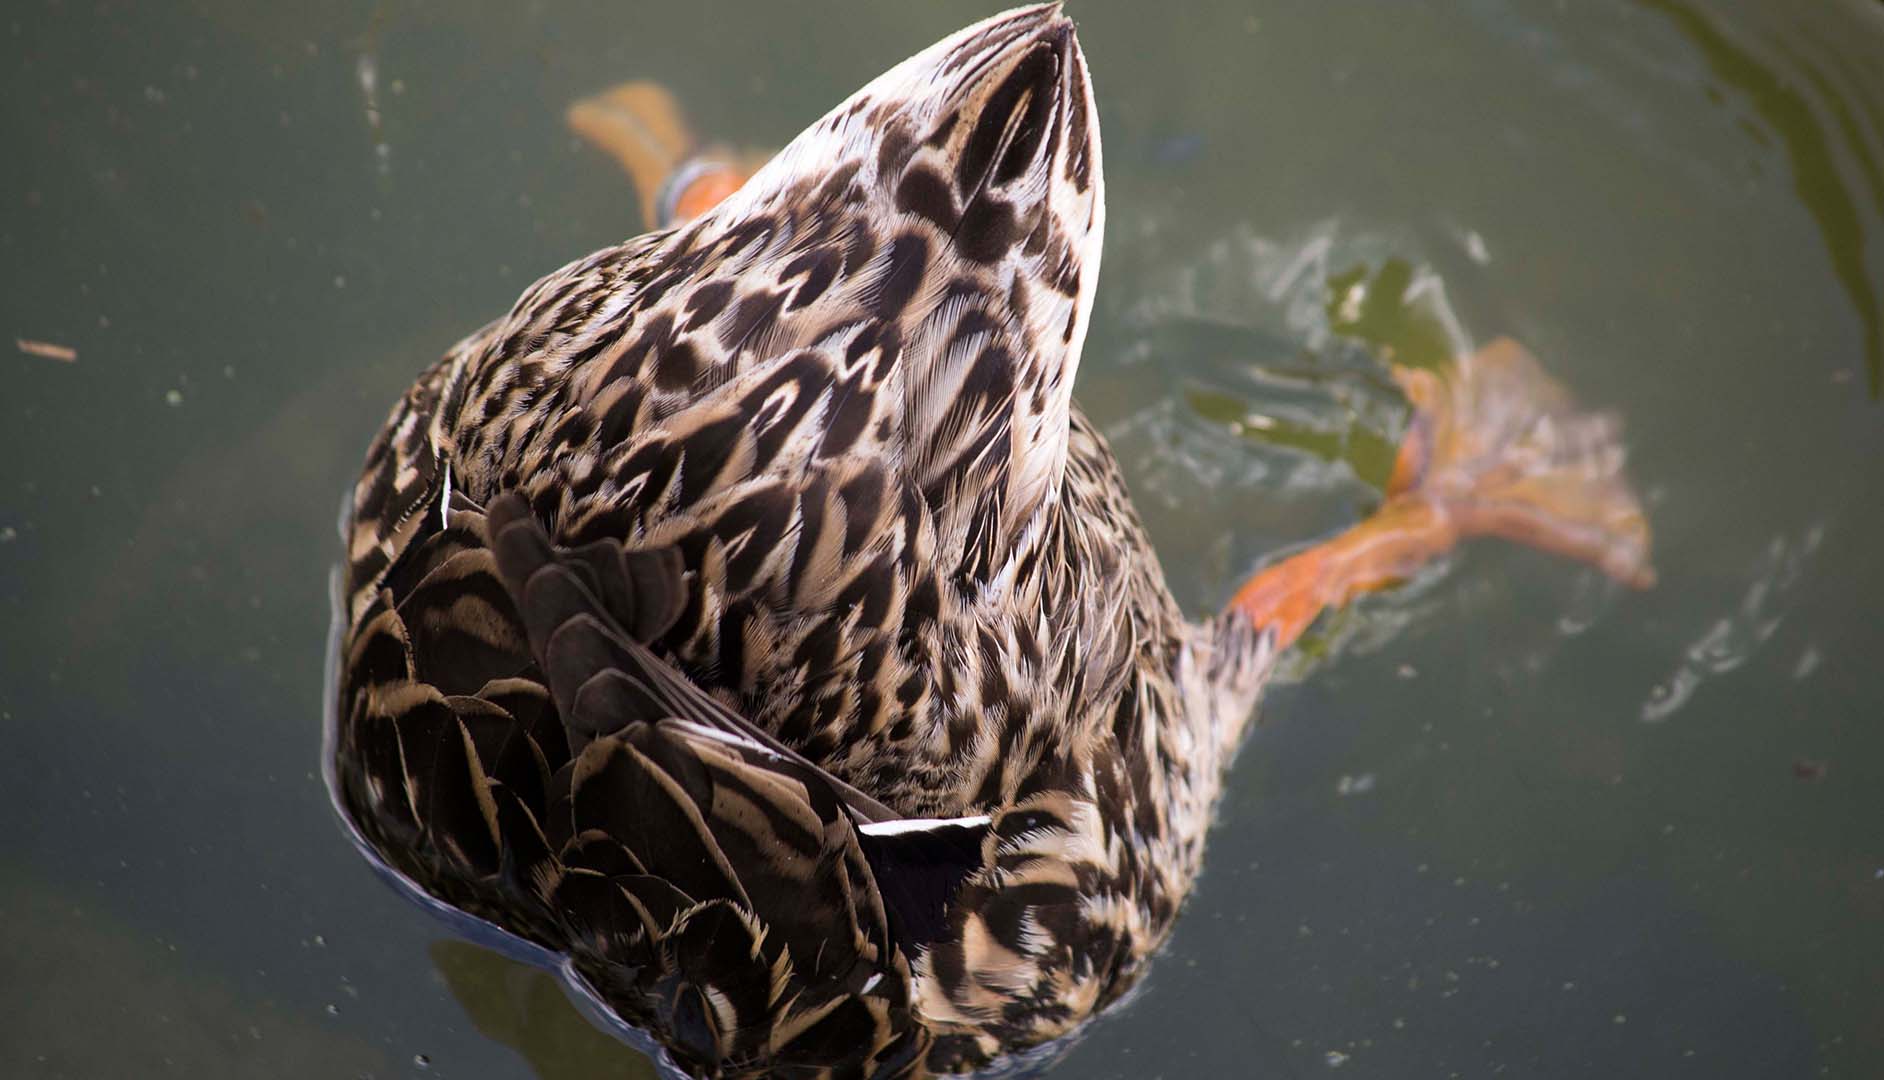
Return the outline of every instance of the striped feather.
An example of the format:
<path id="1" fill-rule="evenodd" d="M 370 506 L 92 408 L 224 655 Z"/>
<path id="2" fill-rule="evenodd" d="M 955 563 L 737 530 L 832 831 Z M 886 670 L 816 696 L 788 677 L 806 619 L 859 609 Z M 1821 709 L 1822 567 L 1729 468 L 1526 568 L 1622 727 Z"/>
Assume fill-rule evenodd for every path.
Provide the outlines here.
<path id="1" fill-rule="evenodd" d="M 1190 627 L 1179 615 L 1105 443 L 1070 400 L 1097 277 L 1105 208 L 1097 116 L 1072 26 L 1049 4 L 986 19 L 891 70 L 808 129 L 725 203 L 685 226 L 597 252 L 548 276 L 418 379 L 373 443 L 352 502 L 335 770 L 338 801 L 380 858 L 436 898 L 565 954 L 600 997 L 700 1075 L 904 1076 L 967 1069 L 1060 1037 L 1128 989 L 1167 932 L 1196 872 L 1220 772 L 1267 670 L 1267 645 L 1228 626 Z"/>

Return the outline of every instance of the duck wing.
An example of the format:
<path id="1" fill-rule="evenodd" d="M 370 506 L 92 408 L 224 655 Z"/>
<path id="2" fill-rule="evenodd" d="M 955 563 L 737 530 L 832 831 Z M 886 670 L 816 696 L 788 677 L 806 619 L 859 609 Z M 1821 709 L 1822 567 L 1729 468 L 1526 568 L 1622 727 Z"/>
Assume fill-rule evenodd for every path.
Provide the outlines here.
<path id="1" fill-rule="evenodd" d="M 948 816 L 1000 804 L 1086 703 L 1076 660 L 1109 647 L 1086 613 L 1117 594 L 1069 552 L 1055 497 L 1065 479 L 1072 382 L 1091 306 L 1104 215 L 1096 117 L 1070 23 L 1046 4 L 979 23 L 886 74 L 808 130 L 721 207 L 684 227 L 596 253 L 540 280 L 501 318 L 451 351 L 392 413 L 355 492 L 336 787 L 343 806 L 375 851 L 437 898 L 566 953 L 608 1003 L 719 1073 L 764 1054 L 775 1064 L 894 1059 L 926 1037 L 911 1005 L 911 958 L 926 956 L 963 875 L 999 874 L 978 818 L 899 821 L 885 807 Z"/>
<path id="2" fill-rule="evenodd" d="M 625 1018 L 671 1033 L 680 1052 L 731 1073 L 744 1061 L 814 1065 L 844 1059 L 864 1045 L 885 1063 L 919 1053 L 928 1038 L 908 1014 L 910 961 L 943 930 L 947 901 L 981 862 L 987 821 L 911 822 L 817 767 L 741 717 L 646 647 L 678 614 L 684 574 L 678 552 L 600 542 L 573 549 L 554 546 L 521 497 L 506 493 L 485 512 L 463 496 L 417 521 L 415 543 L 390 570 L 348 653 L 338 775 L 343 805 L 383 857 L 433 895 L 568 955 L 596 991 Z"/>
<path id="3" fill-rule="evenodd" d="M 941 935 L 947 905 L 969 874 L 980 868 L 988 818 L 909 819 L 818 766 L 709 694 L 643 643 L 661 636 L 681 611 L 685 570 L 674 548 L 630 550 L 614 540 L 598 540 L 576 549 L 556 549 L 521 497 L 509 493 L 494 502 L 488 520 L 498 570 L 523 620 L 573 753 L 581 754 L 590 742 L 652 727 L 688 754 L 715 761 L 715 770 L 745 772 L 745 779 L 724 778 L 741 788 L 770 790 L 779 780 L 786 782 L 787 804 L 748 798 L 769 814 L 755 819 L 746 807 L 715 831 L 759 830 L 744 846 L 763 854 L 779 829 L 767 820 L 803 817 L 799 803 L 809 802 L 822 820 L 836 821 L 839 806 L 855 826 L 855 843 L 871 870 L 870 883 L 879 895 L 893 942 L 909 955 Z M 712 791 L 693 791 L 695 802 L 719 812 Z M 788 905 L 803 901 L 801 888 L 780 895 Z"/>

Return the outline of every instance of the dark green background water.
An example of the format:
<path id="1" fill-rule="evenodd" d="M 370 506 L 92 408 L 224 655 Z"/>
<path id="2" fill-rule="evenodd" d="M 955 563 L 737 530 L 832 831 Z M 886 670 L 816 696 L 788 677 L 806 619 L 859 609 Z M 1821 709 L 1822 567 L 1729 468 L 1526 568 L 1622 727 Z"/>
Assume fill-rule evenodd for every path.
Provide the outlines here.
<path id="1" fill-rule="evenodd" d="M 1208 611 L 1260 557 L 1348 523 L 1368 509 L 1404 408 L 1382 383 L 1382 353 L 1420 360 L 1508 333 L 1583 397 L 1621 412 L 1657 534 L 1660 587 L 1634 595 L 1536 553 L 1485 544 L 1317 631 L 1235 768 L 1199 891 L 1141 997 L 1094 1028 L 1056 1076 L 1884 1075 L 1884 132 L 1884 6 L 1858 0 L 1182 4 L 1076 0 L 1105 126 L 1112 229 L 1079 393 L 1113 438 L 1184 603 Z M 950 4 L 28 3 L 0 14 L 0 1050 L 4 1076 L 646 1076 L 645 1062 L 583 1024 L 548 977 L 453 941 L 373 878 L 334 825 L 317 775 L 322 663 L 337 504 L 379 419 L 417 369 L 556 265 L 642 228 L 622 177 L 560 126 L 566 101 L 629 76 L 670 82 L 709 133 L 775 146 L 877 71 L 992 8 Z M 13 337 L 72 345 L 71 365 L 14 351 Z"/>

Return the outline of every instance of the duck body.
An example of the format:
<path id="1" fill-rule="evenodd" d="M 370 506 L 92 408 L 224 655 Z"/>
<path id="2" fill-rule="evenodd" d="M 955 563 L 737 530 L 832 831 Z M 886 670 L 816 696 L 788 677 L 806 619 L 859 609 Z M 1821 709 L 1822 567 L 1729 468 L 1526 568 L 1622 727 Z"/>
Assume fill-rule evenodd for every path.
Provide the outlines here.
<path id="1" fill-rule="evenodd" d="M 563 954 L 610 1009 L 654 1032 L 683 1070 L 700 1075 L 907 1075 L 968 1069 L 1064 1035 L 1126 990 L 1168 932 L 1198 867 L 1223 768 L 1252 709 L 1275 643 L 1241 617 L 1188 624 L 1177 610 L 1106 442 L 1070 400 L 1098 271 L 1105 205 L 1097 115 L 1072 25 L 1051 5 L 1007 13 L 960 32 L 887 73 L 815 124 L 719 206 L 688 224 L 598 252 L 536 282 L 507 315 L 461 343 L 416 382 L 376 438 L 352 502 L 333 771 L 336 801 L 372 854 L 434 897 Z"/>
<path id="2" fill-rule="evenodd" d="M 1276 657 L 1325 608 L 1393 583 L 1469 536 L 1500 535 L 1591 563 L 1635 587 L 1652 583 L 1647 520 L 1626 478 L 1615 418 L 1583 413 L 1520 345 L 1501 338 L 1442 372 L 1394 370 L 1415 411 L 1380 508 L 1344 533 L 1262 568 L 1216 617 L 1189 623 L 1174 603 L 1110 449 L 1071 399 L 1099 269 L 1106 211 L 1098 118 L 1073 26 L 1050 3 L 972 25 L 889 71 L 818 121 L 719 203 L 686 223 L 605 249 L 551 274 L 417 379 L 374 440 L 351 501 L 327 772 L 335 803 L 362 852 L 412 893 L 537 945 L 613 1016 L 652 1035 L 677 1070 L 698 1077 L 906 1077 L 1036 1061 L 1137 982 L 1195 882 L 1221 781 Z M 574 116 L 591 130 L 647 93 L 629 88 Z"/>

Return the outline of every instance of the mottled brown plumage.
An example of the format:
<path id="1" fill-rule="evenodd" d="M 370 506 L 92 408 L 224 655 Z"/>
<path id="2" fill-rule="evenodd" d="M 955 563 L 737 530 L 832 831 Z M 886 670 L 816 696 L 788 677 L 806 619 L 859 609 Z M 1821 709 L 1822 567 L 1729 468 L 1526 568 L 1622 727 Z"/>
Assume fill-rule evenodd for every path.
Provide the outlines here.
<path id="1" fill-rule="evenodd" d="M 683 1070 L 702 1075 L 898 1076 L 967 1069 L 1062 1036 L 1129 988 L 1166 935 L 1199 868 L 1210 811 L 1275 649 L 1241 614 L 1191 624 L 1176 609 L 1105 441 L 1070 401 L 1098 269 L 1105 208 L 1097 117 L 1072 25 L 1051 5 L 1006 13 L 954 35 L 878 79 L 809 129 L 727 201 L 693 222 L 603 250 L 548 276 L 419 379 L 375 440 L 352 502 L 332 771 L 337 802 L 371 855 L 428 895 L 563 955 L 608 1008 L 653 1032 Z"/>

